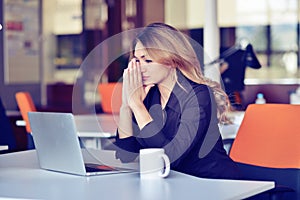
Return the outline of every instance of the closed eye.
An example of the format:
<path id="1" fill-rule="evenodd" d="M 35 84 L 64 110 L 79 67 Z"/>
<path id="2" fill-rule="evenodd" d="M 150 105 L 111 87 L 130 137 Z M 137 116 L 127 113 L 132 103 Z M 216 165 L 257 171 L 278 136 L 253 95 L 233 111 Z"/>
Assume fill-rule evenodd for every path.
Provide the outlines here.
<path id="1" fill-rule="evenodd" d="M 154 61 L 148 59 L 144 61 L 147 63 L 150 63 Z"/>

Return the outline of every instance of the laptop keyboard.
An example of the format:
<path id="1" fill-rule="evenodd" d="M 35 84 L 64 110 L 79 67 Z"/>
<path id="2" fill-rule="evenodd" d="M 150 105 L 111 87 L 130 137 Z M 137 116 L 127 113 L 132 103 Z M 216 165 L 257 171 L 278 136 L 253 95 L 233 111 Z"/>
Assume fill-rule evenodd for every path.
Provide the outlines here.
<path id="1" fill-rule="evenodd" d="M 85 164 L 86 172 L 92 172 L 107 171 L 117 171 L 116 169 L 109 166 L 103 165 L 94 164 L 88 163 L 89 164 Z"/>

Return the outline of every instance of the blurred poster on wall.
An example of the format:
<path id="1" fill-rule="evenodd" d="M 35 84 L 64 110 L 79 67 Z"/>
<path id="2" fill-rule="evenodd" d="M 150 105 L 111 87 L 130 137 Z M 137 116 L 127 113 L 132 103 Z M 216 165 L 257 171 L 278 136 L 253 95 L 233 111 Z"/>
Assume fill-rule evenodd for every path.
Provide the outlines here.
<path id="1" fill-rule="evenodd" d="M 4 78 L 6 84 L 31 83 L 36 83 L 40 82 L 40 23 L 39 0 L 4 0 L 3 9 L 4 7 L 4 55 L 5 53 L 4 62 L 5 65 L 4 70 Z"/>

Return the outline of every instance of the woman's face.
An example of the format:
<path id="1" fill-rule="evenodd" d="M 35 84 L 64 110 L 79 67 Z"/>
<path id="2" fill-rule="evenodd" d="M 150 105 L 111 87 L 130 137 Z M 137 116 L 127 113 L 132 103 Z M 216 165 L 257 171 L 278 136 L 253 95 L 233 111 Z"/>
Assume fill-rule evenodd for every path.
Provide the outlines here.
<path id="1" fill-rule="evenodd" d="M 143 83 L 144 85 L 159 84 L 163 83 L 166 81 L 171 79 L 171 73 L 172 69 L 171 66 L 169 66 L 163 65 L 154 61 L 147 53 L 147 52 L 143 46 L 140 42 L 138 42 L 135 47 L 134 56 L 136 60 L 140 63 Z"/>

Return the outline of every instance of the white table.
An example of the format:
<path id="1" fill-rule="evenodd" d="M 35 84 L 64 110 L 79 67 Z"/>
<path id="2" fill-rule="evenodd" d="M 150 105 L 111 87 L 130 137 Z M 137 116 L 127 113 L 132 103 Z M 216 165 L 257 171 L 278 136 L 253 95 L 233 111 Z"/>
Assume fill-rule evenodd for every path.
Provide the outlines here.
<path id="1" fill-rule="evenodd" d="M 105 139 L 110 138 L 115 136 L 117 128 L 117 124 L 119 119 L 118 115 L 106 114 L 87 114 L 85 115 L 74 115 L 75 120 L 78 132 L 78 135 L 81 139 L 86 147 L 89 148 L 102 149 L 102 141 Z M 244 112 L 235 111 L 228 113 L 228 117 L 232 120 L 233 124 L 219 125 L 220 130 L 223 140 L 233 140 L 237 133 L 239 127 L 244 115 Z M 26 126 L 25 122 L 21 120 L 17 121 L 18 126 Z"/>
<path id="2" fill-rule="evenodd" d="M 85 146 L 85 147 L 90 148 L 101 149 L 102 147 L 102 140 L 105 139 L 114 137 L 116 134 L 118 118 L 117 114 L 116 116 L 109 114 L 88 114 L 86 115 L 74 115 L 76 126 L 78 133 L 78 135 Z M 23 120 L 17 120 L 16 123 L 17 126 L 26 126 L 26 122 Z"/>
<path id="3" fill-rule="evenodd" d="M 168 178 L 156 181 L 149 181 L 141 180 L 138 173 L 106 175 L 89 177 L 84 177 L 43 170 L 39 168 L 35 150 L 0 155 L 0 197 L 15 198 L 64 200 L 69 199 L 75 200 L 90 199 L 132 200 L 157 200 L 198 199 L 235 200 L 246 198 L 270 189 L 274 188 L 274 182 L 266 181 L 243 181 L 235 180 L 207 179 L 199 178 L 172 171 Z M 114 151 L 96 151 L 100 157 L 105 155 L 106 159 L 114 160 Z M 116 160 L 113 162 L 120 162 Z"/>
<path id="4" fill-rule="evenodd" d="M 90 114 L 88 115 L 74 115 L 76 126 L 78 133 L 78 135 L 81 139 L 85 146 L 85 147 L 90 148 L 101 149 L 102 147 L 102 141 L 105 139 L 115 137 L 117 128 L 117 124 L 119 119 L 118 115 L 104 114 Z"/>
<path id="5" fill-rule="evenodd" d="M 225 150 L 226 150 L 228 154 L 230 150 L 233 142 L 236 136 L 242 121 L 244 117 L 244 111 L 232 111 L 234 112 L 229 112 L 227 115 L 228 119 L 230 119 L 232 123 L 230 124 L 219 124 L 219 127 L 220 131 L 223 141 Z"/>
<path id="6" fill-rule="evenodd" d="M 82 138 L 86 146 L 90 148 L 101 149 L 101 141 L 104 138 L 114 137 L 116 133 L 117 128 L 117 124 L 119 119 L 118 115 L 104 114 L 100 114 L 96 115 L 75 115 L 75 119 L 78 131 L 78 135 Z M 232 124 L 221 125 L 219 126 L 220 130 L 223 140 L 234 140 L 238 131 L 240 125 L 244 115 L 244 112 L 240 111 L 237 111 L 228 113 L 228 117 L 232 120 Z"/>
<path id="7" fill-rule="evenodd" d="M 233 139 L 235 138 L 239 128 L 244 116 L 244 111 L 235 111 L 233 112 L 229 112 L 227 115 L 228 119 L 230 119 L 232 123 L 230 124 L 219 125 L 220 130 L 223 140 L 229 139 Z"/>
<path id="8" fill-rule="evenodd" d="M 7 150 L 8 150 L 8 145 L 0 145 L 0 151 Z"/>

